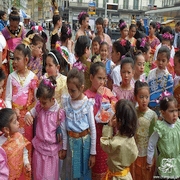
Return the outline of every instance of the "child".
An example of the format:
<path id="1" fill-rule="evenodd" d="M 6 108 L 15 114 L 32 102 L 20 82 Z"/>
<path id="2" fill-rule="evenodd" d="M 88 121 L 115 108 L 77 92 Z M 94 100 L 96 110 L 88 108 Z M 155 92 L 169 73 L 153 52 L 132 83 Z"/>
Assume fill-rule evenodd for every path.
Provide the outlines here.
<path id="1" fill-rule="evenodd" d="M 136 38 L 135 40 L 134 36 L 136 33 L 137 29 L 135 24 L 131 24 L 129 28 L 129 32 L 127 37 L 126 38 L 131 44 L 132 47 L 135 47 L 136 45 Z"/>
<path id="2" fill-rule="evenodd" d="M 29 173 L 30 175 L 31 168 L 30 161 L 29 163 L 28 156 L 28 152 L 26 148 L 29 143 L 30 145 L 30 143 L 22 134 L 18 132 L 19 130 L 19 124 L 17 114 L 12 109 L 8 108 L 3 108 L 5 109 L 0 110 L 0 118 L 1 116 L 0 125 L 0 130 L 4 133 L 0 138 L 0 146 L 5 150 L 7 157 L 7 161 L 9 169 L 9 180 L 20 179 L 20 178 L 25 179 L 25 175 L 24 172 Z M 1 177 L 2 179 L 2 174 Z"/>
<path id="3" fill-rule="evenodd" d="M 137 157 L 138 153 L 138 150 L 133 136 L 134 136 L 136 131 L 137 125 L 137 117 L 136 112 L 132 103 L 127 100 L 120 100 L 116 103 L 115 112 L 115 120 L 109 122 L 109 126 L 104 126 L 103 129 L 103 134 L 100 140 L 102 149 L 108 154 L 108 158 L 107 162 L 108 166 L 108 171 L 107 169 L 105 180 L 115 179 L 132 180 L 132 179 L 129 166 L 134 162 Z M 118 131 L 113 137 L 112 128 L 112 127 L 117 127 Z"/>
<path id="4" fill-rule="evenodd" d="M 157 68 L 151 70 L 148 76 L 147 81 L 150 88 L 150 100 L 149 107 L 156 112 L 159 117 L 159 104 L 156 100 L 160 97 L 161 93 L 165 91 L 165 90 L 171 93 L 173 93 L 173 80 L 172 76 L 168 71 L 166 67 L 169 62 L 170 55 L 170 51 L 168 47 L 164 46 L 162 46 L 159 50 L 157 56 Z"/>
<path id="5" fill-rule="evenodd" d="M 38 82 L 38 80 L 35 74 L 31 71 L 27 69 L 27 65 L 30 58 L 30 51 L 29 47 L 24 45 L 25 44 L 21 44 L 16 47 L 16 48 L 14 52 L 14 59 L 13 64 L 16 70 L 16 71 L 12 72 L 8 77 L 6 89 L 6 93 L 5 102 L 7 107 L 9 108 L 13 108 L 16 112 L 18 116 L 19 126 L 19 132 L 22 133 L 31 143 L 31 141 L 33 137 L 33 128 L 32 126 L 28 126 L 25 124 L 24 117 L 27 111 L 28 111 L 34 106 L 35 100 L 35 93 Z M 32 147 L 30 143 L 28 146 L 29 156 L 31 153 L 31 149 Z"/>
<path id="6" fill-rule="evenodd" d="M 68 143 L 70 146 L 71 157 L 72 163 L 72 167 L 69 167 L 64 171 L 65 175 L 62 179 L 69 179 L 80 178 L 88 180 L 91 180 L 90 170 L 94 165 L 95 161 L 96 149 L 96 131 L 94 118 L 93 113 L 93 103 L 92 99 L 88 99 L 83 93 L 84 89 L 84 74 L 80 69 L 74 68 L 68 73 L 67 79 L 67 83 L 68 91 L 70 96 L 64 97 L 64 101 L 63 106 L 65 110 L 66 114 L 66 125 L 66 129 L 68 133 Z M 67 134 L 65 137 L 67 144 Z M 69 173 L 69 168 L 72 170 Z"/>
<path id="7" fill-rule="evenodd" d="M 120 63 L 122 56 L 124 56 L 130 49 L 131 45 L 129 41 L 122 39 L 124 40 L 117 41 L 116 40 L 113 44 L 111 56 L 113 63 L 114 61 L 115 66 L 113 70 L 112 69 L 111 78 L 113 80 L 113 84 L 115 84 L 119 86 L 121 81 L 122 81 L 122 79 L 120 73 Z"/>
<path id="8" fill-rule="evenodd" d="M 3 148 L 0 146 L 0 170 L 1 178 L 4 180 L 8 180 L 9 176 L 9 169 L 7 165 L 7 157 L 5 152 Z"/>
<path id="9" fill-rule="evenodd" d="M 146 170 L 147 150 L 149 138 L 153 132 L 153 130 L 155 123 L 157 119 L 157 115 L 155 112 L 148 108 L 150 93 L 148 84 L 146 82 L 142 82 L 138 80 L 135 84 L 134 95 L 135 99 L 138 104 L 138 107 L 136 108 L 138 119 L 138 125 L 135 137 L 135 140 L 138 148 L 139 154 L 138 152 L 138 157 L 135 162 L 134 161 L 132 175 L 134 180 L 152 180 L 155 168 L 155 164 L 153 164 L 151 171 Z"/>
<path id="10" fill-rule="evenodd" d="M 6 77 L 6 76 L 3 70 L 0 68 L 0 110 L 6 107 L 4 100 L 3 101 L 2 97 L 4 90 L 4 85 Z"/>
<path id="11" fill-rule="evenodd" d="M 99 51 L 101 42 L 101 38 L 99 36 L 95 36 L 92 41 L 92 48 L 91 46 L 92 55 L 99 55 Z"/>
<path id="12" fill-rule="evenodd" d="M 65 119 L 64 110 L 60 109 L 58 104 L 54 97 L 55 93 L 56 81 L 52 76 L 47 79 L 43 79 L 39 85 L 36 95 L 38 101 L 35 107 L 29 111 L 26 115 L 25 120 L 27 124 L 31 126 L 33 123 L 33 118 L 37 118 L 36 130 L 36 134 L 32 141 L 34 149 L 33 156 L 33 175 L 34 179 L 38 180 L 43 179 L 47 179 L 58 180 L 59 176 L 59 160 L 58 153 L 60 150 L 61 146 L 56 136 L 56 132 L 59 126 L 61 126 L 62 135 L 66 134 L 65 129 L 62 125 L 62 123 Z M 66 144 L 63 144 L 63 149 L 67 150 L 66 149 Z"/>
<path id="13" fill-rule="evenodd" d="M 122 78 L 122 81 L 120 85 L 113 84 L 113 92 L 116 96 L 118 100 L 122 99 L 126 99 L 132 101 L 133 103 L 134 99 L 134 89 L 131 84 L 131 81 L 133 77 L 134 73 L 134 63 L 133 59 L 129 57 L 125 57 L 121 62 L 121 69 L 120 73 Z"/>
<path id="14" fill-rule="evenodd" d="M 119 27 L 121 36 L 118 40 L 126 39 L 128 35 L 129 30 L 127 25 L 123 19 L 120 19 L 119 22 Z"/>
<path id="15" fill-rule="evenodd" d="M 55 92 L 55 98 L 60 106 L 61 107 L 62 105 L 61 98 L 63 94 L 67 94 L 67 90 L 66 81 L 67 80 L 66 76 L 63 75 L 59 73 L 62 70 L 60 69 L 64 69 L 64 60 L 60 53 L 56 50 L 51 50 L 48 54 L 46 58 L 46 67 L 45 65 L 46 72 L 43 77 L 43 78 L 47 78 L 51 76 L 54 76 L 56 79 L 57 85 L 56 83 Z"/>
<path id="16" fill-rule="evenodd" d="M 75 45 L 75 53 L 78 58 L 77 62 L 75 62 L 73 66 L 80 68 L 84 71 L 85 80 L 86 80 L 84 85 L 84 87 L 85 85 L 84 90 L 87 90 L 90 86 L 89 72 L 90 66 L 91 63 L 88 61 L 86 60 L 89 58 L 90 54 L 90 41 L 88 37 L 86 36 L 80 36 L 77 40 L 76 44 Z"/>
<path id="17" fill-rule="evenodd" d="M 180 137 L 180 121 L 178 117 L 178 113 L 177 102 L 175 98 L 168 93 L 164 93 L 161 97 L 160 104 L 160 108 L 163 119 L 163 121 L 157 121 L 154 128 L 154 132 L 151 136 L 149 140 L 147 156 L 147 168 L 150 170 L 153 163 L 153 157 L 155 152 L 155 148 L 158 147 L 159 154 L 157 159 L 158 175 L 163 179 L 179 179 L 180 175 L 179 167 L 180 157 L 180 143 L 179 145 Z"/>
<path id="18" fill-rule="evenodd" d="M 97 112 L 100 110 L 102 103 L 109 103 L 113 105 L 114 105 L 117 100 L 113 94 L 108 88 L 104 87 L 104 86 L 106 82 L 106 76 L 105 65 L 101 62 L 95 62 L 97 63 L 93 63 L 90 68 L 90 74 L 91 86 L 86 92 L 85 90 L 85 95 L 89 98 L 93 98 L 95 99 L 94 112 L 94 116 L 96 116 Z M 96 127 L 97 135 L 96 142 L 97 140 L 96 147 L 97 152 L 96 155 L 96 160 L 95 165 L 92 169 L 92 179 L 95 180 L 102 180 L 104 177 L 107 170 L 107 155 L 102 149 L 100 146 L 100 137 L 102 136 L 102 132 L 103 124 L 101 123 L 96 123 Z"/>

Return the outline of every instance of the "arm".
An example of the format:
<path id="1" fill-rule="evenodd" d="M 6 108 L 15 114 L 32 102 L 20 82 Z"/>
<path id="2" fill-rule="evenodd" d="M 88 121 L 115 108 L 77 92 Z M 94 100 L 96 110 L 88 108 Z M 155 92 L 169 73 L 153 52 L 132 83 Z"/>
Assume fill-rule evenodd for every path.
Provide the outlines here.
<path id="1" fill-rule="evenodd" d="M 31 171 L 31 167 L 28 157 L 28 150 L 25 148 L 24 147 L 23 154 L 23 159 L 24 165 L 25 167 L 27 172 Z"/>
<path id="2" fill-rule="evenodd" d="M 7 108 L 12 108 L 12 78 L 11 73 L 8 77 L 6 87 L 6 92 L 5 101 Z"/>
<path id="3" fill-rule="evenodd" d="M 0 147 L 0 175 L 1 179 L 6 180 L 10 179 L 8 178 L 9 176 L 9 169 L 7 163 L 7 159 L 5 151 L 4 152 L 3 148 Z"/>
<path id="4" fill-rule="evenodd" d="M 24 118 L 27 125 L 29 125 L 29 126 L 33 124 L 33 121 L 36 116 L 37 112 L 36 114 L 36 110 L 37 109 L 33 108 L 28 112 L 27 112 Z"/>

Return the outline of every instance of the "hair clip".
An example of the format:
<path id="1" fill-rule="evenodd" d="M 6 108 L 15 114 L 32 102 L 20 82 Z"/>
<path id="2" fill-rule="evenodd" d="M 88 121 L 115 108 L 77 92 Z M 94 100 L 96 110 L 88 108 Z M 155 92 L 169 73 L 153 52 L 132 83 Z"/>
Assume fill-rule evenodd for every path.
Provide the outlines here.
<path id="1" fill-rule="evenodd" d="M 85 72 L 86 68 L 85 65 L 84 65 L 79 61 L 80 62 L 75 62 L 73 65 L 73 67 L 77 68 L 79 71 Z"/>
<path id="2" fill-rule="evenodd" d="M 78 20 L 80 20 L 82 16 L 87 14 L 87 12 L 83 11 L 78 15 Z"/>
<path id="3" fill-rule="evenodd" d="M 140 45 L 140 47 L 144 48 L 144 47 L 146 43 L 146 38 L 142 38 Z"/>
<path id="4" fill-rule="evenodd" d="M 119 28 L 125 27 L 126 25 L 126 23 L 125 22 L 121 22 L 123 23 L 119 24 Z"/>
<path id="5" fill-rule="evenodd" d="M 25 46 L 26 49 L 27 47 L 30 48 L 29 45 L 30 47 L 31 41 L 29 37 L 27 37 L 22 40 L 22 44 L 26 45 Z"/>
<path id="6" fill-rule="evenodd" d="M 52 55 L 56 61 L 58 65 L 60 65 L 58 60 L 56 56 L 53 52 L 50 51 L 48 54 L 48 55 Z"/>
<path id="7" fill-rule="evenodd" d="M 157 29 L 160 29 L 161 25 L 158 21 L 156 24 Z"/>
<path id="8" fill-rule="evenodd" d="M 128 40 L 122 39 L 121 38 L 120 43 L 122 46 L 126 46 L 127 41 Z"/>
<path id="9" fill-rule="evenodd" d="M 168 97 L 171 96 L 171 93 L 167 91 L 165 91 L 161 93 L 159 97 L 156 101 L 156 103 L 158 103 L 165 98 L 166 101 L 168 102 L 168 100 L 169 102 Z"/>
<path id="10" fill-rule="evenodd" d="M 167 39 L 171 40 L 175 37 L 173 35 L 168 32 L 167 32 L 162 35 L 163 39 Z"/>
<path id="11" fill-rule="evenodd" d="M 57 84 L 54 85 L 50 80 L 50 79 L 45 78 L 42 80 L 44 84 L 45 85 L 53 89 L 55 89 L 56 85 Z"/>
<path id="12" fill-rule="evenodd" d="M 32 26 L 31 30 L 33 30 L 33 32 L 41 35 L 43 31 L 43 30 L 42 26 L 39 26 L 35 25 L 37 26 Z"/>
<path id="13" fill-rule="evenodd" d="M 69 36 L 71 34 L 71 30 L 68 26 L 67 28 L 67 35 Z"/>

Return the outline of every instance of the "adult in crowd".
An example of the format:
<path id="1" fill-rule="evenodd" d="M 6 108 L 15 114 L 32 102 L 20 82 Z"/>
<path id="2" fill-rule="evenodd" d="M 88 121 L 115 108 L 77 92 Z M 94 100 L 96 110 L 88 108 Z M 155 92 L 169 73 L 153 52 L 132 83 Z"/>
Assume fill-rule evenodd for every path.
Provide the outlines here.
<path id="1" fill-rule="evenodd" d="M 110 28 L 109 27 L 109 22 L 107 18 L 104 18 L 104 33 L 109 35 L 110 39 L 112 37 L 112 33 Z"/>
<path id="2" fill-rule="evenodd" d="M 173 44 L 175 49 L 176 50 L 180 49 L 180 21 L 178 21 L 175 26 L 174 33 L 173 31 L 174 39 L 174 40 Z"/>
<path id="3" fill-rule="evenodd" d="M 4 29 L 7 24 L 7 13 L 4 11 L 0 11 L 0 31 L 2 31 L 3 27 Z"/>

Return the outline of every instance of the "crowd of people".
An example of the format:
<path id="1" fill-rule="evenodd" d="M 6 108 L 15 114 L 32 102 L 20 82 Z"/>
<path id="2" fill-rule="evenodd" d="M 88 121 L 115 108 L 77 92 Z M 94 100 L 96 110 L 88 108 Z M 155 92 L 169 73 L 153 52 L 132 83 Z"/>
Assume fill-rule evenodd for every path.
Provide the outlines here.
<path id="1" fill-rule="evenodd" d="M 108 27 L 108 19 L 96 18 L 96 33 L 92 33 L 89 29 L 89 16 L 87 12 L 81 12 L 78 17 L 80 27 L 76 33 L 75 41 L 72 40 L 72 29 L 67 25 L 62 23 L 62 19 L 57 10 L 52 18 L 53 29 L 49 40 L 42 26 L 33 26 L 27 33 L 20 23 L 20 17 L 17 10 L 13 10 L 9 15 L 9 21 L 8 25 L 6 12 L 0 12 L 1 19 L 0 24 L 0 130 L 0 179 L 7 180 L 19 179 L 24 180 L 71 180 L 75 179 L 88 180 L 127 180 L 180 179 L 180 122 L 179 118 L 180 112 L 180 22 L 177 22 L 174 29 L 168 26 L 162 28 L 160 23 L 154 22 L 149 23 L 149 36 L 144 33 L 142 27 L 135 24 L 128 25 L 122 18 L 119 22 L 120 35 L 118 39 L 112 42 L 110 29 Z M 50 51 L 45 45 L 50 40 Z"/>

